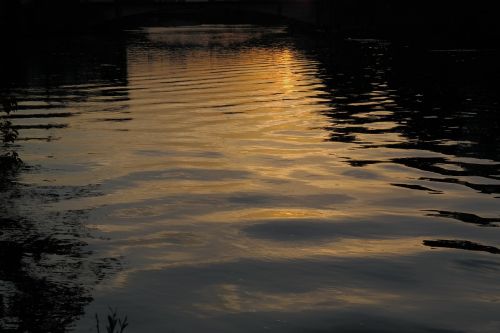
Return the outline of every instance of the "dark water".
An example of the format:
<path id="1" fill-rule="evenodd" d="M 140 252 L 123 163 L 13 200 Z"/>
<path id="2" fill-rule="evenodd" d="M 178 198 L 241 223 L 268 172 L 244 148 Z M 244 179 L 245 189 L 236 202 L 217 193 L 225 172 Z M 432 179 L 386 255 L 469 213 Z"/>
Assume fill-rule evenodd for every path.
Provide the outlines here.
<path id="1" fill-rule="evenodd" d="M 20 45 L 2 59 L 3 93 L 18 99 L 20 109 L 9 117 L 21 134 L 13 147 L 27 164 L 20 171 L 2 175 L 0 205 L 0 327 L 6 332 L 95 332 L 95 312 L 103 317 L 111 306 L 130 319 L 129 332 L 500 332 L 500 139 L 498 52 L 490 50 L 417 50 L 376 40 L 355 40 L 330 43 L 308 36 L 293 36 L 282 27 L 233 26 L 198 26 L 140 29 L 109 37 L 80 37 L 68 41 Z"/>

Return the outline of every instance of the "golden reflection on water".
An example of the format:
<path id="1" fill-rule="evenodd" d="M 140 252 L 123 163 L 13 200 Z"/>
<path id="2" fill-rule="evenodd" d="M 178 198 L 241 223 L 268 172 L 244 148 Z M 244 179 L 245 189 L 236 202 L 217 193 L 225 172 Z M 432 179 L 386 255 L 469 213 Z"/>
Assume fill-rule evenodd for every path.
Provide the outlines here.
<path id="1" fill-rule="evenodd" d="M 322 289 L 311 292 L 283 293 L 248 293 L 243 290 L 237 285 L 219 285 L 214 292 L 217 296 L 215 300 L 205 304 L 197 304 L 193 305 L 198 309 L 197 315 L 208 316 L 223 313 L 258 312 L 288 312 L 297 313 L 305 311 L 313 311 L 319 308 L 327 310 L 341 309 L 347 307 L 355 305 L 375 305 L 390 302 L 397 299 L 399 295 L 360 289 Z"/>
<path id="2" fill-rule="evenodd" d="M 205 265 L 251 259 L 278 260 L 301 260 L 317 257 L 358 257 L 409 254 L 423 250 L 417 237 L 392 239 L 360 239 L 347 235 L 333 241 L 311 242 L 307 239 L 293 243 L 279 242 L 246 236 L 239 230 L 247 225 L 271 220 L 318 219 L 331 223 L 354 216 L 355 201 L 365 196 L 376 196 L 386 185 L 386 179 L 361 177 L 357 174 L 349 175 L 350 169 L 337 157 L 350 154 L 351 145 L 326 142 L 328 122 L 321 112 L 329 109 L 328 101 L 321 97 L 324 87 L 318 76 L 317 65 L 290 47 L 241 49 L 220 53 L 204 48 L 194 48 L 188 51 L 162 47 L 164 40 L 153 33 L 150 40 L 161 44 L 156 47 L 131 47 L 128 51 L 128 76 L 127 97 L 123 104 L 130 121 L 114 123 L 93 123 L 94 114 L 83 115 L 78 126 L 86 130 L 91 123 L 93 140 L 85 137 L 86 149 L 93 152 L 87 160 L 93 167 L 89 171 L 106 189 L 102 196 L 75 199 L 58 203 L 56 209 L 91 209 L 102 206 L 90 226 L 113 239 L 95 243 L 108 249 L 106 254 L 112 257 L 124 256 L 131 261 L 131 267 L 120 273 L 114 281 L 125 287 L 128 273 L 186 266 Z M 376 126 L 381 129 L 395 126 L 386 122 Z M 83 184 L 89 180 L 84 174 Z"/>
<path id="3" fill-rule="evenodd" d="M 238 48 L 217 52 L 204 44 L 208 39 L 204 37 L 186 50 L 171 42 L 168 29 L 148 30 L 149 44 L 132 45 L 127 51 L 128 86 L 104 88 L 106 92 L 125 91 L 125 96 L 114 101 L 112 92 L 105 103 L 90 104 L 94 112 L 110 102 L 118 112 L 108 112 L 105 117 L 128 120 L 112 122 L 96 122 L 97 112 L 82 113 L 71 127 L 73 134 L 62 137 L 61 145 L 82 149 L 89 154 L 69 156 L 89 166 L 88 170 L 59 177 L 58 183 L 98 183 L 104 189 L 102 195 L 71 199 L 54 204 L 53 209 L 94 209 L 93 221 L 90 226 L 113 239 L 98 245 L 109 248 L 108 255 L 132 258 L 133 271 L 243 259 L 295 260 L 318 256 L 347 257 L 412 254 L 424 250 L 418 234 L 411 237 L 398 236 L 394 239 L 365 239 L 371 235 L 341 236 L 332 242 L 311 243 L 307 238 L 292 245 L 245 236 L 238 230 L 246 225 L 275 220 L 319 219 L 332 224 L 342 220 L 388 214 L 420 215 L 419 210 L 408 213 L 409 200 L 400 209 L 394 201 L 400 199 L 401 191 L 387 185 L 395 179 L 408 177 L 409 168 L 380 164 L 357 170 L 345 165 L 345 157 L 362 159 L 399 157 L 414 154 L 409 150 L 387 149 L 358 150 L 356 143 L 327 142 L 328 133 L 323 129 L 331 125 L 321 112 L 332 110 L 328 100 L 323 97 L 325 86 L 320 77 L 316 63 L 289 46 Z M 400 133 L 390 132 L 398 123 L 373 121 L 366 128 L 381 131 L 376 134 L 360 134 L 357 139 L 375 145 L 403 140 Z M 374 117 L 390 114 L 383 106 L 394 101 L 386 97 L 389 93 L 379 83 L 369 95 L 369 102 L 349 103 L 374 109 L 357 117 Z M 186 234 L 199 241 L 169 241 L 170 237 L 157 235 Z M 405 193 L 408 198 L 415 196 L 424 208 L 433 198 L 422 198 L 419 193 Z M 425 176 L 426 172 L 412 170 L 410 174 Z M 240 43 L 240 36 L 234 40 L 225 36 L 223 40 Z M 103 90 L 99 86 L 86 89 Z"/>

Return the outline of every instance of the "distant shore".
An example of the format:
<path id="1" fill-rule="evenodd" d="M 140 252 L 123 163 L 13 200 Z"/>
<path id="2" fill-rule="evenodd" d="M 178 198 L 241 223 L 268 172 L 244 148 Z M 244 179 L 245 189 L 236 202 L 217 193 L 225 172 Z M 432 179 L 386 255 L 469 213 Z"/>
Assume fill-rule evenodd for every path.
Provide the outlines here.
<path id="1" fill-rule="evenodd" d="M 170 19 L 180 22 L 191 21 L 202 23 L 272 23 L 283 22 L 294 26 L 318 30 L 331 35 L 355 38 L 378 38 L 435 45 L 446 45 L 458 47 L 476 47 L 485 46 L 496 48 L 495 42 L 500 36 L 500 23 L 490 1 L 480 1 L 473 4 L 440 2 L 381 0 L 377 1 L 361 0 L 345 0 L 287 1 L 283 0 L 247 2 L 225 2 L 221 1 L 197 3 L 181 2 L 169 2 L 160 6 L 152 5 L 153 10 L 141 13 L 130 10 L 131 6 L 141 6 L 139 0 L 98 4 L 84 1 L 23 1 L 11 0 L 0 2 L 0 30 L 3 37 L 50 32 L 61 32 L 102 31 L 106 29 L 119 28 L 131 24 L 149 24 Z"/>

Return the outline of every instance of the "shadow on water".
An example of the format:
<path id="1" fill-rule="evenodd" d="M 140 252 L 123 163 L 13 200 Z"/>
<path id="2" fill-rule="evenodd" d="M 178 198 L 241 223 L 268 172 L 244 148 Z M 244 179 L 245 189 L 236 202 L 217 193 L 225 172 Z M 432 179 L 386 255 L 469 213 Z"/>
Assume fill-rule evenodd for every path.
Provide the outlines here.
<path id="1" fill-rule="evenodd" d="M 426 240 L 422 243 L 425 245 L 434 248 L 441 248 L 460 249 L 464 250 L 473 251 L 487 252 L 493 254 L 500 254 L 500 249 L 493 246 L 489 246 L 476 243 L 470 241 L 460 240 Z"/>
<path id="2" fill-rule="evenodd" d="M 66 214 L 46 215 L 36 212 L 36 219 L 17 213 L 17 202 L 27 200 L 43 205 L 45 196 L 51 196 L 52 190 L 36 195 L 30 190 L 14 183 L 2 188 L 1 203 L 0 260 L 2 264 L 0 268 L 0 326 L 4 332 L 65 332 L 70 326 L 83 312 L 83 307 L 91 301 L 91 287 L 120 267 L 118 262 L 112 259 L 97 258 L 87 248 L 84 239 L 90 237 L 81 223 L 85 213 L 77 212 L 67 212 Z"/>
<path id="3" fill-rule="evenodd" d="M 455 212 L 443 211 L 430 211 L 429 216 L 448 218 L 454 219 L 462 222 L 467 223 L 473 224 L 486 227 L 498 227 L 497 223 L 500 223 L 500 218 L 485 218 L 478 216 L 474 214 L 466 213 Z"/>
<path id="4" fill-rule="evenodd" d="M 1 151 L 0 170 L 0 331 L 5 332 L 66 332 L 83 313 L 83 309 L 92 299 L 92 288 L 121 268 L 117 258 L 103 258 L 88 248 L 88 240 L 93 237 L 84 225 L 89 215 L 83 210 L 50 211 L 47 207 L 60 201 L 85 196 L 96 196 L 100 194 L 93 186 L 55 186 L 40 184 L 25 184 L 22 179 L 26 175 L 35 175 L 41 171 L 39 166 L 26 161 L 22 164 L 23 153 L 20 141 L 52 141 L 43 133 L 52 130 L 64 130 L 68 125 L 62 122 L 76 111 L 57 112 L 70 103 L 76 103 L 95 97 L 90 93 L 75 93 L 60 87 L 67 85 L 86 84 L 109 84 L 126 82 L 124 55 L 120 43 L 84 38 L 73 45 L 74 40 L 62 41 L 51 40 L 21 41 L 8 52 L 2 52 L 0 59 L 0 93 L 4 114 L 0 120 L 5 143 Z M 107 44 L 106 52 L 94 46 L 99 42 Z M 39 104 L 32 102 L 39 97 L 43 102 Z M 29 120 L 27 124 L 19 124 L 19 120 Z M 111 62 L 112 66 L 101 66 Z"/>
<path id="5" fill-rule="evenodd" d="M 330 128 L 332 141 L 355 142 L 366 148 L 375 148 L 374 143 L 362 138 L 365 134 L 393 133 L 402 135 L 404 140 L 385 142 L 382 147 L 409 149 L 429 150 L 450 155 L 496 160 L 500 158 L 499 138 L 495 131 L 500 125 L 496 112 L 500 101 L 496 92 L 499 86 L 497 78 L 500 73 L 500 65 L 495 62 L 497 51 L 485 50 L 475 50 L 423 51 L 394 46 L 387 42 L 372 40 L 366 41 L 353 41 L 340 47 L 348 49 L 332 55 L 336 58 L 325 59 L 325 63 L 335 63 L 335 71 L 325 73 L 325 79 L 335 89 L 332 93 L 333 112 L 325 114 L 331 118 L 332 124 Z M 463 167 L 464 171 L 456 171 L 440 168 L 435 164 L 448 162 L 442 158 L 406 158 L 392 161 L 410 166 L 447 175 L 467 175 L 492 176 L 499 172 L 500 165 L 481 165 L 463 162 L 449 162 Z M 381 122 L 391 122 L 395 127 L 378 129 L 369 126 Z M 341 55 L 348 56 L 353 53 L 353 57 L 345 60 Z"/>
<path id="6" fill-rule="evenodd" d="M 329 141 L 350 144 L 363 155 L 362 150 L 366 150 L 367 160 L 343 156 L 347 164 L 356 168 L 366 168 L 376 165 L 385 166 L 394 164 L 421 172 L 421 177 L 408 179 L 408 183 L 393 183 L 392 186 L 439 195 L 445 192 L 433 188 L 442 185 L 466 187 L 476 192 L 499 198 L 500 160 L 500 119 L 498 115 L 500 100 L 498 95 L 500 68 L 498 61 L 499 52 L 493 44 L 490 49 L 437 49 L 419 48 L 377 39 L 352 39 L 347 41 L 313 46 L 312 57 L 319 59 L 324 66 L 322 74 L 324 82 L 328 85 L 331 111 L 324 112 L 330 123 L 325 129 L 329 132 Z M 441 212 L 436 216 L 452 218 L 467 223 L 491 226 L 498 218 L 486 218 L 467 212 Z M 399 153 L 412 156 L 396 157 Z"/>

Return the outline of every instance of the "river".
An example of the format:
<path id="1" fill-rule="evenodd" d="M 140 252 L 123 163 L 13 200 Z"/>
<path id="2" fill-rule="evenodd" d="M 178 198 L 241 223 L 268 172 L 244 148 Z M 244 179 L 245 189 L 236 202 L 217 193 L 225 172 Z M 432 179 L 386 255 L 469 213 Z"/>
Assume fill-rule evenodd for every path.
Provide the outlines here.
<path id="1" fill-rule="evenodd" d="M 20 134 L 13 147 L 25 163 L 21 169 L 2 177 L 0 200 L 0 326 L 7 332 L 96 332 L 96 313 L 103 327 L 110 307 L 131 323 L 125 332 L 500 332 L 500 130 L 497 51 L 468 49 L 416 49 L 379 40 L 364 39 L 330 42 L 277 27 L 246 25 L 202 25 L 130 29 L 114 36 L 89 36 L 23 45 L 2 59 L 2 75 L 10 80 L 3 92 L 17 98 L 19 109 L 8 117 Z"/>

